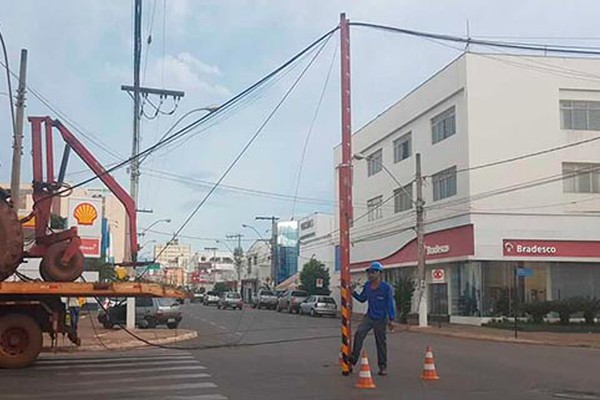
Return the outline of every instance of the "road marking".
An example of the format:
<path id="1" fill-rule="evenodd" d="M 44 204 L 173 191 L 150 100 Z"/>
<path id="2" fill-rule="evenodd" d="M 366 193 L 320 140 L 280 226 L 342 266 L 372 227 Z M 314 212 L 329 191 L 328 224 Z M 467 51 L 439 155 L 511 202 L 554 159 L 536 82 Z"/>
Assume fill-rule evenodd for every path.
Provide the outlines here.
<path id="1" fill-rule="evenodd" d="M 125 372 L 128 374 L 155 372 L 182 371 L 206 370 L 206 367 L 198 365 L 194 366 L 190 366 L 172 367 L 163 368 L 159 367 L 153 368 L 149 368 L 129 369 Z M 75 372 L 61 373 L 58 375 L 72 375 L 74 374 L 84 376 L 107 375 L 122 375 L 124 371 L 120 370 L 115 370 L 111 371 L 81 371 Z"/>
<path id="2" fill-rule="evenodd" d="M 216 324 L 214 322 L 210 321 L 209 320 L 209 324 L 214 325 L 212 326 L 216 326 Z"/>
<path id="3" fill-rule="evenodd" d="M 218 325 L 218 327 L 224 330 L 227 330 L 227 328 L 221 325 Z"/>
<path id="4" fill-rule="evenodd" d="M 228 398 L 224 396 L 217 394 L 208 394 L 206 395 L 196 395 L 184 396 L 186 395 L 181 396 L 179 395 L 175 396 L 161 397 L 161 400 L 228 400 Z"/>
<path id="5" fill-rule="evenodd" d="M 147 392 L 168 391 L 172 391 L 215 388 L 218 386 L 211 382 L 202 382 L 200 383 L 194 383 L 170 385 L 140 386 L 128 386 L 117 388 L 94 388 L 93 393 L 95 395 L 103 394 L 108 395 L 108 394 L 131 393 Z M 61 388 L 60 391 L 61 398 L 74 397 L 80 398 L 83 396 L 90 395 L 90 389 L 72 390 Z M 28 394 L 19 397 L 27 399 L 36 398 L 46 399 L 50 395 L 56 394 L 52 392 L 46 391 L 44 393 Z"/>
<path id="6" fill-rule="evenodd" d="M 147 377 L 123 378 L 114 378 L 110 379 L 110 384 L 119 383 L 134 383 L 146 381 L 156 381 L 158 376 L 145 376 Z M 196 373 L 194 374 L 181 374 L 160 376 L 160 378 L 164 378 L 169 380 L 188 379 L 193 379 L 206 378 L 212 376 L 205 373 Z M 99 383 L 96 381 L 81 381 L 79 382 L 74 382 L 71 384 L 80 385 L 96 385 Z"/>
<path id="7" fill-rule="evenodd" d="M 176 356 L 167 356 L 145 357 L 132 357 L 125 359 L 116 357 L 93 359 L 77 359 L 79 358 L 53 360 L 51 359 L 41 359 L 36 361 L 36 365 L 45 365 L 43 366 L 65 364 L 71 365 L 94 364 L 110 363 L 117 361 L 123 362 L 130 361 L 140 361 L 140 362 L 165 360 L 166 361 L 177 359 L 178 360 L 194 360 L 193 356 L 189 355 L 180 355 Z"/>
<path id="8" fill-rule="evenodd" d="M 120 367 L 128 367 L 151 366 L 178 365 L 186 365 L 191 364 L 191 365 L 199 363 L 196 360 L 190 359 L 189 360 L 173 361 L 163 361 L 141 362 L 114 363 L 102 364 L 96 365 L 98 364 L 56 365 L 46 365 L 34 366 L 33 369 L 37 370 L 42 369 L 46 369 L 57 370 L 75 368 L 89 368 L 100 369 Z"/>

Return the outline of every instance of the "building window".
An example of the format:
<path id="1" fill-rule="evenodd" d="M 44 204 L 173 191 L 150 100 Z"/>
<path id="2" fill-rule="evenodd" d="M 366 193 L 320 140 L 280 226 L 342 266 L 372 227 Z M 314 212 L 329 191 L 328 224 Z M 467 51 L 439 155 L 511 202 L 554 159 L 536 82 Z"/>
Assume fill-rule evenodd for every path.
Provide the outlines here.
<path id="1" fill-rule="evenodd" d="M 456 132 L 456 126 L 455 107 L 452 107 L 431 119 L 432 133 L 432 143 L 434 144 L 443 140 L 455 134 Z"/>
<path id="2" fill-rule="evenodd" d="M 600 101 L 582 101 L 560 100 L 561 120 L 561 129 L 570 130 L 581 130 L 600 131 Z"/>
<path id="3" fill-rule="evenodd" d="M 381 171 L 382 170 L 383 156 L 382 149 L 379 149 L 367 157 L 368 163 L 368 176 L 371 176 Z"/>
<path id="4" fill-rule="evenodd" d="M 457 192 L 456 167 L 453 167 L 440 172 L 432 176 L 433 190 L 433 200 L 436 201 L 440 200 L 456 195 Z"/>
<path id="5" fill-rule="evenodd" d="M 394 212 L 397 213 L 412 209 L 413 201 L 412 188 L 412 184 L 410 184 L 405 186 L 401 189 L 394 190 Z"/>
<path id="6" fill-rule="evenodd" d="M 383 200 L 382 196 L 378 196 L 376 197 L 371 199 L 367 201 L 368 217 L 368 221 L 374 221 L 382 218 L 383 216 L 382 211 L 382 207 L 381 207 Z"/>
<path id="7" fill-rule="evenodd" d="M 397 163 L 411 156 L 412 148 L 412 142 L 411 133 L 408 133 L 399 138 L 394 141 L 394 163 Z"/>
<path id="8" fill-rule="evenodd" d="M 563 188 L 564 192 L 577 193 L 600 193 L 600 164 L 584 163 L 562 163 L 563 173 Z"/>

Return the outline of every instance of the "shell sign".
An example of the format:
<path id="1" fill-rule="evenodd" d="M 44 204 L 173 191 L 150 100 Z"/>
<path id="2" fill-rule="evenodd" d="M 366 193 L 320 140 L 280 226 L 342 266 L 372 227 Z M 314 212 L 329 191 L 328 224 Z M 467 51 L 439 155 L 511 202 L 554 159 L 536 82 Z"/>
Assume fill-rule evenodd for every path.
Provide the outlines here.
<path id="1" fill-rule="evenodd" d="M 73 212 L 73 216 L 79 225 L 92 226 L 98 217 L 98 213 L 96 208 L 91 203 L 85 202 L 77 205 Z"/>
<path id="2" fill-rule="evenodd" d="M 76 227 L 79 235 L 82 240 L 82 244 L 80 248 L 85 257 L 89 257 L 96 258 L 100 257 L 102 249 L 102 201 L 95 198 L 69 198 L 69 206 L 68 221 L 69 227 Z"/>

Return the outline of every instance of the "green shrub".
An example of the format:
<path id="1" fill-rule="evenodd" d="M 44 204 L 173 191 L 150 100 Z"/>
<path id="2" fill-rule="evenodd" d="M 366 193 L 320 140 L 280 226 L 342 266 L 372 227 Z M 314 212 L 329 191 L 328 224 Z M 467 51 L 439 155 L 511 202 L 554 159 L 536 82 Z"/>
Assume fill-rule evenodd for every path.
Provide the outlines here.
<path id="1" fill-rule="evenodd" d="M 596 316 L 600 313 L 600 299 L 596 298 L 585 298 L 582 302 L 582 309 L 579 311 L 583 311 L 583 315 L 585 320 L 585 325 L 594 325 L 595 320 Z"/>
<path id="2" fill-rule="evenodd" d="M 535 323 L 544 323 L 544 318 L 549 312 L 553 311 L 552 304 L 554 302 L 544 301 L 537 301 L 539 302 L 528 303 L 522 305 L 522 311 L 531 316 L 532 321 Z"/>
<path id="3" fill-rule="evenodd" d="M 568 325 L 570 322 L 571 315 L 583 310 L 585 300 L 579 297 L 574 297 L 572 298 L 564 299 L 562 300 L 552 301 L 552 311 L 558 312 L 561 325 Z"/>
<path id="4" fill-rule="evenodd" d="M 415 289 L 414 288 L 413 280 L 409 278 L 402 278 L 394 284 L 395 293 L 394 293 L 397 312 L 397 317 L 400 323 L 407 323 L 407 316 L 411 310 L 413 293 Z"/>

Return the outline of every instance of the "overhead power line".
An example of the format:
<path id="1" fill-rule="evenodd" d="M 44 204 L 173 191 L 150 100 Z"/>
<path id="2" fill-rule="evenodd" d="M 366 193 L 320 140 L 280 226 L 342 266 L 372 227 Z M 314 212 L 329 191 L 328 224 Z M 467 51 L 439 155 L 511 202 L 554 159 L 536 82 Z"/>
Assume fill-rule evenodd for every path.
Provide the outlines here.
<path id="1" fill-rule="evenodd" d="M 473 45 L 478 45 L 512 49 L 515 50 L 522 50 L 537 51 L 549 53 L 573 54 L 580 55 L 600 55 L 600 48 L 580 46 L 568 46 L 552 44 L 511 42 L 486 40 L 443 34 L 439 34 L 413 30 L 390 26 L 363 22 L 350 22 L 349 24 L 353 26 L 369 28 L 412 36 L 421 37 L 452 42 Z"/>
<path id="2" fill-rule="evenodd" d="M 204 205 L 231 171 L 237 164 L 258 137 L 269 122 L 290 95 L 321 53 L 334 31 L 333 29 L 327 36 L 323 37 L 321 47 L 315 50 L 315 54 L 297 78 L 292 84 L 274 108 L 234 159 L 222 174 L 215 184 L 208 192 L 184 221 L 183 223 L 173 235 L 172 240 L 176 239 L 183 230 L 190 222 L 197 213 Z M 147 268 L 140 276 L 140 280 L 148 270 Z M 165 249 L 163 249 L 154 259 L 158 258 Z"/>

